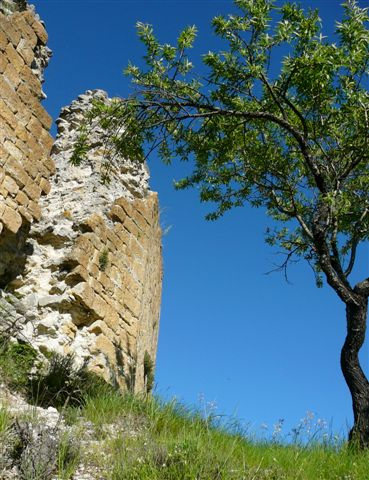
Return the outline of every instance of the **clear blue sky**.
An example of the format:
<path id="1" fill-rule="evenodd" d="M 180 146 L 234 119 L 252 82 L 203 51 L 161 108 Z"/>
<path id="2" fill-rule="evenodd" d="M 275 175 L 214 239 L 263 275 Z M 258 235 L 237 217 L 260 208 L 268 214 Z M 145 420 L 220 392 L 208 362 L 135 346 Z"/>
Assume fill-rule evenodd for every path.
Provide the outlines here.
<path id="1" fill-rule="evenodd" d="M 208 402 L 216 401 L 219 414 L 235 414 L 257 431 L 264 422 L 271 427 L 280 417 L 285 419 L 287 432 L 309 410 L 332 424 L 334 429 L 345 433 L 352 420 L 350 397 L 339 368 L 339 355 L 345 332 L 345 314 L 343 305 L 329 288 L 317 289 L 309 267 L 301 262 L 290 269 L 290 285 L 285 282 L 282 273 L 267 274 L 280 259 L 272 249 L 264 243 L 264 233 L 268 220 L 263 211 L 246 208 L 231 212 L 215 223 L 206 222 L 203 218 L 209 207 L 199 204 L 196 191 L 175 192 L 171 183 L 187 172 L 186 165 L 163 166 L 153 157 L 150 162 L 152 189 L 159 192 L 163 228 L 172 227 L 164 239 L 164 285 L 156 381 L 158 394 L 169 397 L 176 396 L 187 403 L 196 404 L 200 395 Z M 38 12 L 46 23 L 54 56 L 47 70 L 45 88 L 48 98 L 44 104 L 55 120 L 61 108 L 87 89 L 103 88 L 112 96 L 128 96 L 129 84 L 121 73 L 129 60 L 139 64 L 143 51 L 135 33 L 135 22 L 140 21 L 153 24 L 161 41 L 172 42 L 183 26 L 197 24 L 199 37 L 194 50 L 195 64 L 199 62 L 200 54 L 219 46 L 208 27 L 213 16 L 236 10 L 231 0 L 101 0 L 33 0 Z M 335 16 L 341 15 L 340 1 L 332 0 L 319 1 L 304 0 L 301 5 L 318 7 L 329 32 L 333 28 Z M 360 274 L 367 275 L 369 257 L 367 248 L 362 248 Z M 361 360 L 366 371 L 369 366 L 369 350 L 364 346 Z M 368 0 L 360 0 L 360 6 L 368 6 Z"/>

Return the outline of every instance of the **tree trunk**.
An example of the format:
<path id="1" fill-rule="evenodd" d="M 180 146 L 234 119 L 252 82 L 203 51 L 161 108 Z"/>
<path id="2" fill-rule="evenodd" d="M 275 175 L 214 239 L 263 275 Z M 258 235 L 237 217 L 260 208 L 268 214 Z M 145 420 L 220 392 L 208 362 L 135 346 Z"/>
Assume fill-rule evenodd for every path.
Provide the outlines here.
<path id="1" fill-rule="evenodd" d="M 349 434 L 349 443 L 360 448 L 365 448 L 369 447 L 369 383 L 360 365 L 358 355 L 365 339 L 368 301 L 367 297 L 356 297 L 359 301 L 359 306 L 352 303 L 346 304 L 347 327 L 347 335 L 341 351 L 341 368 L 352 397 L 353 410 L 354 416 L 354 424 Z"/>

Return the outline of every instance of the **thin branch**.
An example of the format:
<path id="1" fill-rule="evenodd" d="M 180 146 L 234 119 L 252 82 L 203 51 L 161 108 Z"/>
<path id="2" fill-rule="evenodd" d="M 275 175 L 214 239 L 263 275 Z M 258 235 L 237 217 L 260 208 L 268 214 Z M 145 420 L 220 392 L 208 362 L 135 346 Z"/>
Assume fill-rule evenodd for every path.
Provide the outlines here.
<path id="1" fill-rule="evenodd" d="M 276 96 L 272 87 L 263 73 L 261 73 L 261 79 L 264 84 L 267 88 L 273 99 L 275 103 L 281 112 L 282 116 L 283 116 L 284 120 L 288 120 L 285 110 L 279 100 Z"/>

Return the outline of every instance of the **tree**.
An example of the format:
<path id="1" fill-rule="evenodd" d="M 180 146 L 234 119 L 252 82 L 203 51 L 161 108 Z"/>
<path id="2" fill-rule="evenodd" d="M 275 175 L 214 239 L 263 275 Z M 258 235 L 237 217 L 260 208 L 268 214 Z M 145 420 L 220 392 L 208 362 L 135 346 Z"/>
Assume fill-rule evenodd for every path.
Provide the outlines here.
<path id="1" fill-rule="evenodd" d="M 88 119 L 105 128 L 108 151 L 143 160 L 156 148 L 163 161 L 170 163 L 173 158 L 194 162 L 192 174 L 177 183 L 177 188 L 199 187 L 201 201 L 211 201 L 217 208 L 207 218 L 216 219 L 230 209 L 248 203 L 255 207 L 264 207 L 280 227 L 268 229 L 267 242 L 283 248 L 287 255 L 284 267 L 296 256 L 307 260 L 314 270 L 318 285 L 325 279 L 346 306 L 347 334 L 341 353 L 341 368 L 352 397 L 354 421 L 348 440 L 369 447 L 369 383 L 360 365 L 358 355 L 365 338 L 369 284 L 369 277 L 355 284 L 350 280 L 359 244 L 368 240 L 369 232 L 369 99 L 368 90 L 369 34 L 367 9 L 360 8 L 355 0 L 347 0 L 343 5 L 343 20 L 337 23 L 333 43 L 323 36 L 321 22 L 316 10 L 306 12 L 295 4 L 286 4 L 277 9 L 274 0 L 234 0 L 238 14 L 215 17 L 212 22 L 215 33 L 228 45 L 225 51 L 207 53 L 202 58 L 208 73 L 201 77 L 196 75 L 187 53 L 196 38 L 196 27 L 188 27 L 179 36 L 176 46 L 159 43 L 150 25 L 138 23 L 138 35 L 146 47 L 145 68 L 129 65 L 127 71 L 136 86 L 132 97 L 106 105 L 96 102 Z M 87 135 L 83 132 L 71 160 L 76 163 L 82 161 L 87 149 Z"/>

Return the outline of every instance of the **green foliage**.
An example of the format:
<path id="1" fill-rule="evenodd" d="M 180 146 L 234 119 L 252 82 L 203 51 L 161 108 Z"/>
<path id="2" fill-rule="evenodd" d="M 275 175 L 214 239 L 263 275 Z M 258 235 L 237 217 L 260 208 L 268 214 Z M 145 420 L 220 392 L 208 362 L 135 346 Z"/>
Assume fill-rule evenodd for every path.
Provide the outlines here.
<path id="1" fill-rule="evenodd" d="M 369 452 L 356 453 L 332 434 L 318 436 L 310 413 L 293 431 L 291 436 L 274 437 L 271 441 L 256 438 L 231 419 L 227 425 L 223 416 L 208 414 L 196 408 L 189 408 L 174 400 L 166 403 L 152 396 L 140 397 L 111 390 L 95 389 L 80 405 L 66 408 L 65 413 L 73 409 L 77 412 L 76 425 L 64 432 L 55 445 L 56 450 L 49 450 L 57 455 L 52 459 L 58 478 L 64 480 L 71 478 L 80 463 L 85 465 L 87 471 L 92 470 L 100 477 L 112 480 L 274 480 L 344 480 L 366 480 L 369 463 Z M 51 472 L 37 450 L 30 449 L 23 456 L 23 472 L 43 478 L 44 472 Z M 0 466 L 1 462 L 1 442 L 12 428 L 13 420 L 5 410 L 0 410 Z M 89 439 L 93 442 L 86 448 L 79 448 L 80 439 Z M 22 438 L 32 438 L 32 429 L 28 429 Z M 300 442 L 299 438 L 306 435 L 309 442 Z M 19 419 L 20 424 L 26 428 L 30 424 Z M 316 420 L 318 431 L 322 421 Z M 289 438 L 289 444 L 282 442 Z M 30 463 L 30 455 L 35 461 Z"/>
<path id="2" fill-rule="evenodd" d="M 255 440 L 231 421 L 229 426 L 219 427 L 216 415 L 207 420 L 197 409 L 191 409 L 175 401 L 165 403 L 151 396 L 141 398 L 130 395 L 116 396 L 112 400 L 106 395 L 92 398 L 80 412 L 83 418 L 94 425 L 98 425 L 99 431 L 104 427 L 104 422 L 114 424 L 115 432 L 123 423 L 128 431 L 136 432 L 129 436 L 126 429 L 114 436 L 108 435 L 103 436 L 105 457 L 101 456 L 100 449 L 91 457 L 106 473 L 106 478 L 113 480 L 240 480 L 309 480 L 324 479 L 341 480 L 345 479 L 366 480 L 369 461 L 368 452 L 354 453 L 338 440 L 334 440 L 333 435 L 326 442 L 325 437 L 310 436 L 309 444 L 299 444 L 296 435 L 308 434 L 313 426 L 310 422 L 300 424 L 295 430 L 294 441 L 288 445 L 274 441 Z"/>
<path id="3" fill-rule="evenodd" d="M 0 441 L 1 443 L 1 438 L 5 436 L 8 433 L 13 422 L 13 420 L 7 409 L 3 407 L 0 407 Z"/>
<path id="4" fill-rule="evenodd" d="M 126 414 L 125 403 L 122 399 L 122 394 L 117 390 L 105 391 L 95 395 L 87 395 L 83 408 L 83 415 L 86 420 L 94 424 L 99 432 L 105 424 L 111 424 L 117 421 L 120 415 Z"/>
<path id="5" fill-rule="evenodd" d="M 150 355 L 147 351 L 145 351 L 144 358 L 144 376 L 146 385 L 146 389 L 147 393 L 151 392 L 154 386 L 154 363 Z"/>
<path id="6" fill-rule="evenodd" d="M 46 371 L 40 370 L 31 377 L 30 388 L 28 394 L 29 400 L 38 405 L 46 407 L 53 406 L 59 408 L 69 406 L 77 406 L 82 405 L 88 395 L 96 395 L 101 389 L 105 389 L 105 382 L 101 379 L 87 370 L 84 366 L 80 368 L 76 368 L 74 364 L 74 359 L 72 355 L 63 356 L 54 352 L 49 361 L 49 365 Z"/>
<path id="7" fill-rule="evenodd" d="M 107 267 L 109 258 L 109 252 L 107 248 L 104 248 L 100 254 L 99 257 L 99 267 L 101 271 L 105 271 Z"/>
<path id="8" fill-rule="evenodd" d="M 351 300 L 353 288 L 348 279 L 355 263 L 357 246 L 369 238 L 369 171 L 368 167 L 369 153 L 369 95 L 367 91 L 369 38 L 367 9 L 360 8 L 355 0 L 344 1 L 341 21 L 337 22 L 335 36 L 330 40 L 324 36 L 317 10 L 306 11 L 295 3 L 287 3 L 279 8 L 273 0 L 234 0 L 236 12 L 228 16 L 217 16 L 212 23 L 215 34 L 224 42 L 224 48 L 218 52 L 209 51 L 202 58 L 208 73 L 202 79 L 196 74 L 188 53 L 196 37 L 196 27 L 188 27 L 179 36 L 175 45 L 160 44 L 150 25 L 137 23 L 137 33 L 146 48 L 144 69 L 130 64 L 125 72 L 132 78 L 135 92 L 128 100 L 116 100 L 111 107 L 95 102 L 89 120 L 99 121 L 110 141 L 110 147 L 124 156 L 143 160 L 155 148 L 164 162 L 169 163 L 175 158 L 194 161 L 193 172 L 175 184 L 177 188 L 198 187 L 201 201 L 210 203 L 217 208 L 206 217 L 213 221 L 228 210 L 246 204 L 266 209 L 275 226 L 269 230 L 267 241 L 283 250 L 287 256 L 283 269 L 293 257 L 306 259 L 312 267 L 320 285 L 322 272 L 344 302 Z M 359 285 L 362 292 L 369 293 L 369 283 Z M 280 52 L 282 47 L 287 53 L 281 61 Z"/>
<path id="9" fill-rule="evenodd" d="M 57 462 L 58 480 L 67 480 L 74 477 L 73 475 L 78 466 L 81 456 L 79 445 L 77 444 L 77 440 L 69 435 L 65 432 L 61 437 L 59 441 L 57 456 Z"/>
<path id="10" fill-rule="evenodd" d="M 70 163 L 75 166 L 79 166 L 82 162 L 86 160 L 89 149 L 88 140 L 88 134 L 86 128 L 82 128 L 82 129 L 74 146 L 74 150 L 70 159 Z"/>
<path id="11" fill-rule="evenodd" d="M 32 346 L 26 343 L 17 342 L 13 342 L 3 337 L 0 341 L 0 370 L 3 380 L 7 384 L 12 388 L 18 391 L 26 391 L 29 383 L 29 379 L 32 367 L 33 367 L 37 358 L 37 353 Z"/>

